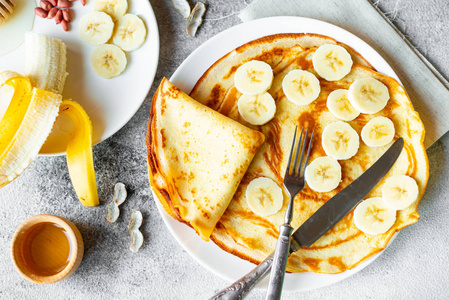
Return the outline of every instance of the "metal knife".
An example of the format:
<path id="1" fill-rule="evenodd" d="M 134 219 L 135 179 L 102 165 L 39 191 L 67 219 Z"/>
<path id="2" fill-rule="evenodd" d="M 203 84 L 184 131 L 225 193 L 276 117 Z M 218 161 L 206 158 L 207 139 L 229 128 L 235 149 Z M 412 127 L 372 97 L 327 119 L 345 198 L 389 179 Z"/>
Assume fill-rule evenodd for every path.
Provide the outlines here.
<path id="1" fill-rule="evenodd" d="M 290 254 L 296 251 L 302 247 L 309 247 L 355 207 L 381 180 L 388 172 L 394 164 L 402 151 L 404 143 L 403 139 L 399 138 L 373 165 L 353 182 L 329 200 L 321 207 L 293 233 L 291 241 Z M 271 254 L 252 271 L 234 283 L 210 298 L 210 300 L 241 299 L 261 280 L 269 273 L 275 255 Z"/>

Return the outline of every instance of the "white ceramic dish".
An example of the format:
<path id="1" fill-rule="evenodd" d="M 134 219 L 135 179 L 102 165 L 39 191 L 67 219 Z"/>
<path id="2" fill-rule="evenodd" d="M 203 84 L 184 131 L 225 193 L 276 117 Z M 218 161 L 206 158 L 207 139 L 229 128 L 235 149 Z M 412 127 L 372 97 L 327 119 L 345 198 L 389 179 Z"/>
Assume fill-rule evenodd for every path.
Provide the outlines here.
<path id="1" fill-rule="evenodd" d="M 380 72 L 399 80 L 396 74 L 380 55 L 367 44 L 349 32 L 338 27 L 318 20 L 296 17 L 273 17 L 253 21 L 235 26 L 215 36 L 194 51 L 179 67 L 170 80 L 174 84 L 181 88 L 184 92 L 189 93 L 203 73 L 216 61 L 224 55 L 241 45 L 252 40 L 265 36 L 278 33 L 315 33 L 329 36 L 352 47 L 364 57 Z M 154 198 L 160 213 L 167 227 L 182 247 L 196 260 L 205 267 L 228 281 L 233 282 L 253 269 L 254 265 L 222 250 L 212 242 L 205 242 L 189 227 L 168 216 L 153 193 Z M 318 288 L 338 282 L 358 272 L 376 259 L 380 253 L 359 264 L 356 268 L 338 274 L 332 275 L 309 273 L 286 274 L 284 285 L 286 291 L 300 290 L 304 291 Z M 266 288 L 269 279 L 265 278 L 257 287 Z"/>
<path id="2" fill-rule="evenodd" d="M 93 143 L 96 144 L 106 139 L 115 133 L 125 125 L 137 111 L 145 99 L 152 84 L 157 68 L 159 56 L 159 36 L 157 24 L 153 10 L 148 0 L 131 0 L 128 12 L 136 14 L 142 18 L 147 28 L 147 38 L 142 47 L 133 52 L 127 54 L 128 64 L 125 70 L 121 75 L 111 79 L 103 79 L 96 74 L 90 64 L 90 57 L 95 47 L 80 39 L 78 32 L 78 25 L 81 18 L 85 13 L 93 10 L 94 1 L 90 0 L 84 8 L 79 1 L 72 2 L 72 10 L 74 14 L 74 20 L 70 24 L 71 30 L 65 33 L 60 26 L 56 26 L 54 20 L 44 19 L 36 17 L 34 23 L 33 31 L 46 34 L 61 39 L 67 45 L 68 53 L 68 65 L 67 70 L 69 74 L 63 93 L 64 99 L 72 99 L 80 103 L 87 112 L 93 122 Z M 71 126 L 71 121 L 62 117 L 58 119 L 50 136 L 39 153 L 43 155 L 55 155 L 64 154 Z M 23 44 L 16 49 L 0 58 L 0 70 L 12 70 L 24 74 L 24 46 Z"/>

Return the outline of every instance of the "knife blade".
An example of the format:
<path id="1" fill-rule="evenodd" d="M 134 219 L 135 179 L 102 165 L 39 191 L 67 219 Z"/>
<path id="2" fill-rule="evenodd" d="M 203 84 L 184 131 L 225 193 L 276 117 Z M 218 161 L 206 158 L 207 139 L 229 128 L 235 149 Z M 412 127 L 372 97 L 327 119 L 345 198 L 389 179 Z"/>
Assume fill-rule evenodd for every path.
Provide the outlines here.
<path id="1" fill-rule="evenodd" d="M 330 229 L 353 209 L 381 180 L 388 172 L 394 164 L 402 151 L 404 143 L 403 139 L 399 138 L 371 167 L 350 184 L 325 203 L 294 232 L 292 236 L 292 243 L 290 249 L 292 253 L 302 247 L 309 247 L 325 233 Z"/>
<path id="2" fill-rule="evenodd" d="M 371 167 L 349 185 L 329 200 L 322 206 L 293 233 L 291 240 L 290 254 L 302 247 L 309 247 L 348 213 L 375 187 L 388 172 L 397 160 L 402 151 L 404 144 L 404 140 L 400 137 Z M 218 300 L 233 299 L 231 300 L 243 299 L 246 294 L 266 276 L 270 270 L 275 255 L 271 254 L 252 271 L 210 298 L 210 300 Z"/>

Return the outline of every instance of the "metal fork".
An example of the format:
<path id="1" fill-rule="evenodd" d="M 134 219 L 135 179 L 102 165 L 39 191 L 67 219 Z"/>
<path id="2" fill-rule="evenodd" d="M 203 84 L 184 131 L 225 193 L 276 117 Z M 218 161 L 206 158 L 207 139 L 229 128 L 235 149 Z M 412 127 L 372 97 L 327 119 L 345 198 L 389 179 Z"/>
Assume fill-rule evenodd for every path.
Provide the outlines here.
<path id="1" fill-rule="evenodd" d="M 0 0 L 0 24 L 8 19 L 8 15 L 13 13 L 13 10 L 15 5 L 15 1 L 13 0 Z"/>
<path id="2" fill-rule="evenodd" d="M 296 143 L 297 130 L 297 126 L 295 129 L 292 145 L 283 183 L 289 194 L 290 198 L 284 219 L 284 224 L 279 227 L 279 235 L 276 247 L 266 298 L 268 300 L 280 299 L 288 257 L 290 246 L 290 240 L 293 229 L 290 223 L 292 222 L 293 212 L 294 198 L 305 186 L 304 172 L 309 160 L 314 132 L 313 129 L 308 145 L 308 149 L 303 169 L 302 164 L 307 141 L 307 138 L 309 129 L 307 128 L 303 139 L 304 127 L 301 131 L 298 141 Z M 296 152 L 293 164 L 292 163 L 295 146 L 296 146 Z M 298 164 L 298 156 L 301 149 L 301 152 Z"/>

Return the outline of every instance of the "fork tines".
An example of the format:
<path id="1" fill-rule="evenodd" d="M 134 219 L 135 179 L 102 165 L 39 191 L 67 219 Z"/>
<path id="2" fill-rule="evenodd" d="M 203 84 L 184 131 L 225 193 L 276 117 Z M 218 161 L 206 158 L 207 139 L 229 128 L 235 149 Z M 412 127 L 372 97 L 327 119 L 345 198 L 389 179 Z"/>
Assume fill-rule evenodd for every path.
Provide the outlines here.
<path id="1" fill-rule="evenodd" d="M 298 141 L 296 141 L 297 133 L 297 125 L 295 128 L 293 140 L 287 167 L 286 171 L 286 175 L 290 175 L 298 177 L 301 176 L 300 172 L 303 161 L 304 154 L 307 142 L 308 132 L 309 134 L 309 128 L 306 128 L 305 133 L 304 132 L 304 128 L 301 129 L 300 134 Z M 313 128 L 307 147 L 308 149 L 304 165 L 307 166 L 314 134 L 314 130 Z M 295 147 L 296 151 L 293 164 L 292 166 L 292 157 Z M 298 161 L 298 155 L 299 157 L 299 164 Z M 299 155 L 300 150 L 301 154 Z M 303 135 L 304 134 L 304 138 Z"/>
<path id="2" fill-rule="evenodd" d="M 8 19 L 8 15 L 13 13 L 13 8 L 15 5 L 15 4 L 14 0 L 0 0 L 0 23 L 3 21 Z"/>

